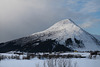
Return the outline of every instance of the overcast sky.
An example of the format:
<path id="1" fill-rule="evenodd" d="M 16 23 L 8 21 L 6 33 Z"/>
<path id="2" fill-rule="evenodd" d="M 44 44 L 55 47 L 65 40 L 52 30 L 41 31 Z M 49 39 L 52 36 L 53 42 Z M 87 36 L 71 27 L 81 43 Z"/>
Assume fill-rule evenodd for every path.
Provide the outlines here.
<path id="1" fill-rule="evenodd" d="M 46 29 L 54 24 L 59 21 L 65 19 L 72 19 L 75 23 L 79 25 L 87 31 L 92 34 L 95 34 L 100 35 L 100 0 L 0 0 L 0 42 L 3 42 L 11 40 L 22 37 L 29 35 L 36 32 L 42 31 Z"/>

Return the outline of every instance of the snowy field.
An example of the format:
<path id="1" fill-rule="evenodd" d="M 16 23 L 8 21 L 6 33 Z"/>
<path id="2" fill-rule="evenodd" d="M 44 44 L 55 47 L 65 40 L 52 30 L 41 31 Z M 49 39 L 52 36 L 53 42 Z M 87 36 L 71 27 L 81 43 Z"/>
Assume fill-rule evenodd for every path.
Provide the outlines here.
<path id="1" fill-rule="evenodd" d="M 58 58 L 58 60 L 56 60 L 56 62 L 60 61 L 58 62 L 60 63 L 57 63 L 56 63 L 56 66 L 53 66 L 52 66 L 52 62 L 55 63 L 55 62 L 55 59 L 50 59 L 52 60 L 46 59 L 39 59 L 36 57 L 29 60 L 26 59 L 24 60 L 21 59 L 22 60 L 10 59 L 5 59 L 0 61 L 0 67 L 62 67 L 64 66 L 58 66 L 57 65 L 58 64 L 59 65 L 61 62 L 62 64 L 62 61 L 67 63 L 63 63 L 63 64 L 67 64 L 66 67 L 100 67 L 100 56 L 99 55 L 95 58 L 89 59 L 91 58 L 87 58 L 89 57 L 89 53 L 80 53 L 76 52 L 74 53 L 61 53 L 61 55 L 65 55 L 69 54 L 78 55 L 86 56 L 86 58 Z M 12 56 L 12 55 L 16 55 L 18 54 L 13 54 L 1 53 L 1 55 Z M 27 56 L 25 55 L 20 55 L 20 58 L 22 58 L 23 56 Z M 49 65 L 51 66 L 48 66 Z"/>

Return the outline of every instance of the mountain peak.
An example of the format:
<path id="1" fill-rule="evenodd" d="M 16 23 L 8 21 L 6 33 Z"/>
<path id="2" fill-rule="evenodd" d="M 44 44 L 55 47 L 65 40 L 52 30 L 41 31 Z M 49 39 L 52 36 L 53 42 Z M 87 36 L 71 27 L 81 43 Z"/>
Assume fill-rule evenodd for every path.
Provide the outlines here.
<path id="1" fill-rule="evenodd" d="M 65 19 L 58 22 L 59 23 L 63 24 L 74 23 L 71 19 L 70 19 Z"/>
<path id="2" fill-rule="evenodd" d="M 63 33 L 66 34 L 72 35 L 73 34 L 79 34 L 80 31 L 81 33 L 81 28 L 77 25 L 70 19 L 64 19 L 66 20 L 62 20 L 56 23 L 49 28 L 43 31 L 39 32 L 38 32 L 38 34 L 45 33 L 57 32 L 58 31 L 63 34 Z M 37 34 L 37 33 L 33 33 L 32 35 Z"/>
<path id="3" fill-rule="evenodd" d="M 79 31 L 81 28 L 77 25 L 70 19 L 64 19 L 66 20 L 62 20 L 56 23 L 45 31 L 49 31 L 47 30 L 52 31 L 63 30 L 67 30 L 66 31 L 71 33 L 75 31 Z"/>

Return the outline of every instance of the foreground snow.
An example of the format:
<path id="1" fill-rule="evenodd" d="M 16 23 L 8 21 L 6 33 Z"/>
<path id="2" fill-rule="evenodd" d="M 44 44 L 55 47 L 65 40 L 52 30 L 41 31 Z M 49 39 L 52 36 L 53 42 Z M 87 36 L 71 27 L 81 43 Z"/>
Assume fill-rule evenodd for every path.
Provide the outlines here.
<path id="1" fill-rule="evenodd" d="M 74 62 L 77 62 L 77 67 L 100 67 L 100 59 L 98 60 L 99 59 L 94 60 L 96 59 L 73 59 Z"/>
<path id="2" fill-rule="evenodd" d="M 36 58 L 34 58 L 30 60 L 17 60 L 11 59 L 7 59 L 0 61 L 0 67 L 44 67 L 44 62 L 46 62 L 47 64 L 48 59 L 39 59 L 35 57 Z M 71 62 L 72 67 L 100 67 L 100 56 L 95 57 L 97 58 L 91 59 L 88 58 L 89 54 L 90 53 L 81 53 L 75 52 L 73 53 L 61 53 L 61 55 L 65 55 L 70 54 L 78 55 L 79 54 L 83 56 L 86 56 L 86 58 L 77 58 L 63 59 L 66 60 L 70 60 Z M 1 53 L 1 55 L 12 56 L 12 55 L 16 55 L 17 54 L 13 54 Z M 76 64 L 75 65 L 75 66 L 72 65 Z M 61 59 L 63 58 L 58 58 Z M 23 56 L 25 56 L 24 54 Z M 21 54 L 21 56 L 22 56 L 22 55 Z M 47 66 L 46 65 L 46 67 L 47 67 Z"/>
<path id="3" fill-rule="evenodd" d="M 43 64 L 45 60 L 33 59 L 31 60 L 4 60 L 0 62 L 0 67 L 35 67 L 39 64 L 40 67 L 43 67 Z M 86 59 L 71 59 L 71 60 L 73 64 L 76 63 L 78 64 L 75 66 L 80 67 L 100 67 L 100 60 Z"/>
<path id="4" fill-rule="evenodd" d="M 43 63 L 43 60 L 35 59 L 37 60 L 4 60 L 0 62 L 0 67 L 36 67 L 36 64 L 38 63 L 42 64 L 40 63 Z"/>

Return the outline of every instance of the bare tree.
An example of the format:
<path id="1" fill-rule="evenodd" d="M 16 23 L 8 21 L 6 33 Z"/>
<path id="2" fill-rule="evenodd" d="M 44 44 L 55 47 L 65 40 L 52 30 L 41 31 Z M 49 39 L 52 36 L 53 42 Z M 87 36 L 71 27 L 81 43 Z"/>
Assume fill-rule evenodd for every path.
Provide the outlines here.
<path id="1" fill-rule="evenodd" d="M 44 60 L 43 67 L 77 67 L 77 62 L 75 62 L 72 66 L 72 61 L 67 59 L 47 59 L 49 60 L 45 61 Z"/>

